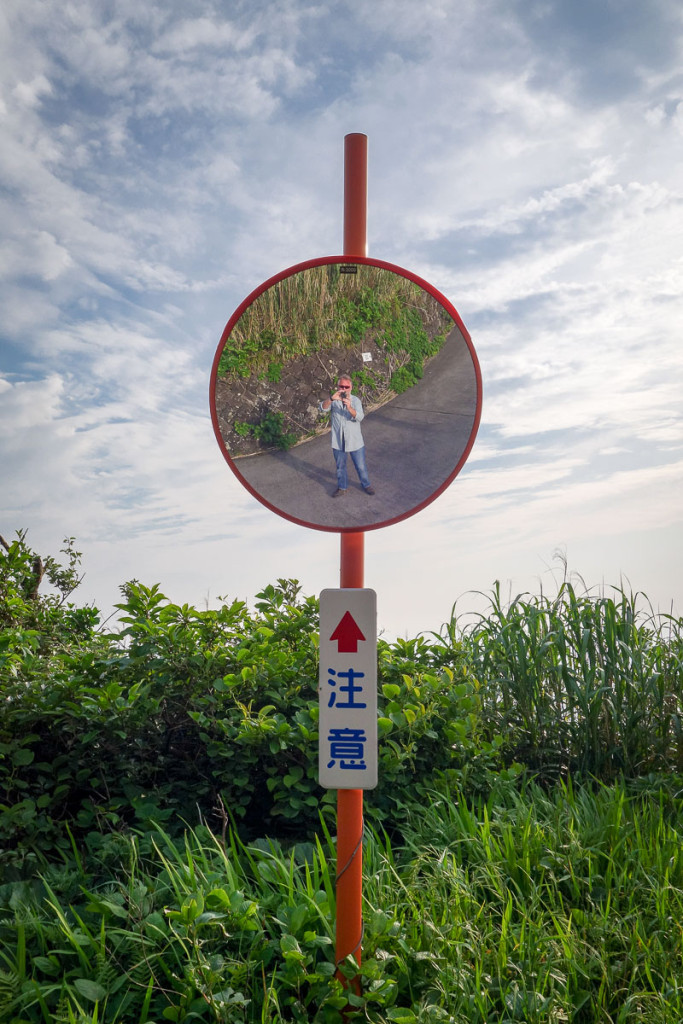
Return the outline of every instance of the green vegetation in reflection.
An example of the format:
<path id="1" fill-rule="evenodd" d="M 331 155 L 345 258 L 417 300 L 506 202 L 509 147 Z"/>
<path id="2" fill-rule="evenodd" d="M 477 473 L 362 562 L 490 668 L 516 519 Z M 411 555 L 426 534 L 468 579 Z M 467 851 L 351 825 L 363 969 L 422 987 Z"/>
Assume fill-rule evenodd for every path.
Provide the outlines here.
<path id="1" fill-rule="evenodd" d="M 352 348 L 371 338 L 384 352 L 391 367 L 390 379 L 398 392 L 404 390 L 421 377 L 424 360 L 437 352 L 453 322 L 448 314 L 432 296 L 407 278 L 377 267 L 358 265 L 354 274 L 342 273 L 336 263 L 301 272 L 286 278 L 259 296 L 244 313 L 232 331 L 221 356 L 218 371 L 219 378 L 228 379 L 262 375 L 272 380 L 277 380 L 283 363 L 295 357 L 337 346 Z M 439 332 L 427 329 L 435 321 Z"/>

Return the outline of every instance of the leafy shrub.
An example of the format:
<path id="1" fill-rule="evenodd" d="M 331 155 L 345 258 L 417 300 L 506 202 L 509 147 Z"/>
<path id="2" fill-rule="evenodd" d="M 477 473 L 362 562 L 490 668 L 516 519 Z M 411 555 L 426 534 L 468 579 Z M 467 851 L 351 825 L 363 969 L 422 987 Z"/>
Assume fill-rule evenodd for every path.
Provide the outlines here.
<path id="1" fill-rule="evenodd" d="M 274 446 L 283 450 L 287 450 L 297 442 L 296 434 L 284 432 L 284 414 L 268 411 L 257 425 L 239 421 L 234 421 L 233 428 L 238 436 L 245 437 L 251 434 L 267 447 Z"/>
<path id="2" fill-rule="evenodd" d="M 240 600 L 206 611 L 170 603 L 158 589 L 134 581 L 122 587 L 119 632 L 98 632 L 96 610 L 74 608 L 61 593 L 32 597 L 34 556 L 21 537 L 0 559 L 3 584 L 0 641 L 0 834 L 6 863 L 20 864 L 27 851 L 66 849 L 75 840 L 162 822 L 173 832 L 181 821 L 237 822 L 244 835 L 308 836 L 317 826 L 319 809 L 333 811 L 334 795 L 317 786 L 318 698 L 318 600 L 302 596 L 295 581 L 280 580 L 259 593 L 253 612 Z M 681 622 L 668 622 L 668 634 L 639 619 L 632 602 L 580 597 L 566 585 L 555 600 L 518 600 L 505 610 L 494 594 L 491 614 L 460 634 L 453 621 L 438 635 L 378 644 L 380 783 L 365 801 L 368 821 L 400 830 L 414 801 L 440 779 L 471 794 L 488 792 L 502 773 L 519 774 L 522 766 L 546 780 L 575 773 L 611 778 L 620 771 L 633 777 L 660 768 L 679 768 L 683 747 L 680 734 L 683 649 Z M 74 580 L 54 563 L 50 571 L 68 592 Z"/>
<path id="3" fill-rule="evenodd" d="M 317 824 L 319 806 L 332 806 L 334 797 L 317 786 L 317 600 L 300 597 L 297 584 L 282 579 L 259 594 L 253 614 L 242 601 L 205 611 L 172 604 L 155 588 L 133 582 L 123 587 L 118 634 L 92 634 L 89 642 L 55 660 L 41 658 L 38 643 L 26 641 L 19 658 L 20 670 L 3 678 L 0 720 L 0 781 L 5 797 L 0 809 L 0 837 L 11 847 L 49 850 L 70 845 L 65 822 L 76 836 L 156 822 L 198 821 L 198 814 L 216 823 L 225 813 L 251 834 L 307 835 Z M 380 724 L 381 781 L 367 812 L 379 822 L 388 812 L 400 821 L 412 787 L 429 778 L 435 769 L 461 769 L 471 774 L 478 757 L 495 761 L 495 746 L 483 753 L 477 684 L 461 661 L 459 669 L 435 665 L 428 644 L 392 645 L 380 642 L 380 677 L 384 702 Z M 61 608 L 60 630 L 72 613 Z"/>
<path id="4" fill-rule="evenodd" d="M 297 439 L 296 434 L 284 432 L 284 413 L 268 411 L 264 415 L 259 423 L 251 429 L 254 435 L 264 446 L 274 446 L 283 450 L 287 450 L 295 444 Z"/>
<path id="5" fill-rule="evenodd" d="M 467 1020 L 679 1021 L 683 1013 L 680 979 L 683 858 L 681 854 L 681 702 L 683 687 L 683 620 L 641 615 L 633 597 L 580 594 L 565 580 L 554 598 L 521 596 L 504 608 L 495 588 L 488 613 L 462 632 L 453 617 L 438 634 L 378 644 L 380 785 L 364 800 L 370 833 L 365 844 L 363 992 L 344 992 L 333 975 L 334 849 L 327 824 L 335 798 L 316 784 L 318 607 L 292 580 L 279 580 L 259 593 L 253 611 L 238 600 L 207 611 L 172 604 L 155 588 L 134 581 L 122 587 L 119 630 L 102 632 L 95 608 L 76 608 L 69 599 L 80 577 L 72 539 L 65 541 L 66 566 L 35 555 L 22 534 L 11 544 L 0 541 L 0 1019 L 19 1022 L 230 1021 L 401 1022 Z"/>
<path id="6" fill-rule="evenodd" d="M 339 1024 L 346 1021 L 404 1024 L 574 1021 L 578 1024 L 617 1021 L 658 1024 L 683 1020 L 680 979 L 683 860 L 681 780 L 667 776 L 639 791 L 619 783 L 608 787 L 557 786 L 549 795 L 535 785 L 501 787 L 486 800 L 444 786 L 413 802 L 400 845 L 371 828 L 364 841 L 362 965 L 344 964 L 345 975 L 361 974 L 361 992 L 344 992 L 334 975 L 335 847 L 324 822 L 315 841 L 286 848 L 273 839 L 243 843 L 232 828 L 219 835 L 200 825 L 175 839 L 164 828 L 122 837 L 119 864 L 84 867 L 78 856 L 43 869 L 40 877 L 0 884 L 0 1019 L 25 1024 L 75 1021 L 104 1024 L 144 1021 Z"/>
<path id="7" fill-rule="evenodd" d="M 390 381 L 391 388 L 398 394 L 401 394 L 408 390 L 416 383 L 416 379 L 409 367 L 404 366 L 396 370 L 392 375 Z"/>

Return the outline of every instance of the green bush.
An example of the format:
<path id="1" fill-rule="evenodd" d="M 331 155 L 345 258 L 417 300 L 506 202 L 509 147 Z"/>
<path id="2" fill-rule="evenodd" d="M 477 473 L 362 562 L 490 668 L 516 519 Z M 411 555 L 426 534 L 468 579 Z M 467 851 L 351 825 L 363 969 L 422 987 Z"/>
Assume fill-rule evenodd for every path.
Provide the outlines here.
<path id="1" fill-rule="evenodd" d="M 487 800 L 441 786 L 413 802 L 400 845 L 369 829 L 364 844 L 362 964 L 344 964 L 346 976 L 361 975 L 361 993 L 344 992 L 335 975 L 334 928 L 336 909 L 334 842 L 324 824 L 312 841 L 287 848 L 272 839 L 243 843 L 232 828 L 215 834 L 202 825 L 175 839 L 161 827 L 120 837 L 118 863 L 84 865 L 77 850 L 68 862 L 45 867 L 30 878 L 0 885 L 0 1019 L 23 1024 L 120 1024 L 171 1021 L 222 1024 L 342 1024 L 343 1020 L 384 1024 L 465 1024 L 574 1022 L 578 1024 L 674 1024 L 683 1019 L 683 993 L 680 982 L 683 857 L 681 779 L 667 776 L 642 788 L 557 786 L 548 794 L 535 785 L 499 787 Z"/>
<path id="2" fill-rule="evenodd" d="M 295 444 L 297 439 L 296 434 L 285 432 L 284 426 L 284 413 L 267 411 L 257 425 L 252 428 L 253 435 L 265 446 L 274 446 L 283 450 L 287 450 Z"/>
<path id="3" fill-rule="evenodd" d="M 317 786 L 317 600 L 301 597 L 296 582 L 281 580 L 259 593 L 253 613 L 241 601 L 204 611 L 171 603 L 155 588 L 133 582 L 123 587 L 119 633 L 92 633 L 87 643 L 68 643 L 59 658 L 43 657 L 34 630 L 10 630 L 13 647 L 3 675 L 0 717 L 0 785 L 5 795 L 0 810 L 0 835 L 8 850 L 68 848 L 67 823 L 74 836 L 156 822 L 218 820 L 225 812 L 249 834 L 307 835 L 317 826 L 319 806 L 331 806 L 334 797 Z M 440 770 L 456 770 L 470 775 L 496 761 L 501 740 L 483 733 L 478 685 L 458 652 L 449 651 L 452 665 L 439 665 L 429 644 L 379 643 L 381 708 L 380 783 L 367 813 L 379 823 L 389 815 L 400 822 L 412 792 Z M 72 608 L 62 607 L 49 628 L 63 634 L 65 623 L 83 625 Z"/>
<path id="4" fill-rule="evenodd" d="M 392 375 L 390 381 L 391 388 L 398 394 L 402 394 L 409 389 L 416 383 L 416 379 L 409 367 L 404 366 L 396 370 Z"/>
<path id="5" fill-rule="evenodd" d="M 566 579 L 553 598 L 522 595 L 504 607 L 495 588 L 488 613 L 462 631 L 453 617 L 437 634 L 378 644 L 380 784 L 365 797 L 363 987 L 357 996 L 334 979 L 334 794 L 316 786 L 318 606 L 289 579 L 265 587 L 252 608 L 237 600 L 206 611 L 171 603 L 155 588 L 132 581 L 123 587 L 117 631 L 104 632 L 95 608 L 78 608 L 69 600 L 80 579 L 72 538 L 65 541 L 66 564 L 36 555 L 21 533 L 12 544 L 0 541 L 0 1019 L 19 1024 L 125 1024 L 129 1021 L 286 1022 L 448 1022 L 666 1022 L 682 1020 L 683 857 L 681 851 L 683 620 L 641 613 L 633 596 L 578 593 Z"/>
<path id="6" fill-rule="evenodd" d="M 254 424 L 238 421 L 234 421 L 233 428 L 238 436 L 245 437 L 251 434 L 266 447 L 276 447 L 282 450 L 288 450 L 297 442 L 296 434 L 284 432 L 284 414 L 267 411 L 259 423 Z"/>
<path id="7" fill-rule="evenodd" d="M 253 611 L 238 600 L 204 611 L 171 603 L 158 590 L 135 581 L 123 586 L 118 631 L 100 631 L 95 608 L 77 608 L 67 599 L 77 582 L 77 554 L 67 545 L 68 567 L 46 559 L 56 591 L 44 597 L 36 591 L 36 556 L 21 537 L 0 556 L 2 583 L 0 647 L 0 837 L 6 862 L 19 863 L 27 850 L 67 850 L 74 839 L 161 822 L 172 831 L 182 823 L 236 821 L 244 835 L 308 836 L 317 827 L 319 808 L 332 811 L 334 796 L 317 786 L 318 700 L 318 600 L 302 596 L 295 581 L 279 580 L 258 594 Z M 634 601 L 580 596 L 566 583 L 555 599 L 518 599 L 505 610 L 495 591 L 490 614 L 462 633 L 453 621 L 436 636 L 378 643 L 379 715 L 379 786 L 367 799 L 367 819 L 382 827 L 401 828 L 415 799 L 441 779 L 472 794 L 488 792 L 499 776 L 526 770 L 547 781 L 560 777 L 630 777 L 683 767 L 682 712 L 683 640 L 680 620 L 640 620 Z"/>

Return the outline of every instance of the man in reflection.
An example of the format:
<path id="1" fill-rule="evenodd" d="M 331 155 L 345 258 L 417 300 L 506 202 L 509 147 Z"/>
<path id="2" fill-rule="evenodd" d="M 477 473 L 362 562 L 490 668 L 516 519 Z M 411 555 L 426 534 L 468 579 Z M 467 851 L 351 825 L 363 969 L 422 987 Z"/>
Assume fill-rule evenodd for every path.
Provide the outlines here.
<path id="1" fill-rule="evenodd" d="M 364 442 L 360 425 L 364 415 L 361 400 L 351 393 L 352 383 L 349 374 L 339 374 L 337 390 L 330 398 L 319 403 L 319 412 L 330 412 L 332 450 L 336 465 L 337 487 L 332 496 L 337 497 L 345 494 L 348 487 L 347 464 L 347 454 L 350 454 L 362 487 L 367 494 L 375 494 L 368 477 Z"/>

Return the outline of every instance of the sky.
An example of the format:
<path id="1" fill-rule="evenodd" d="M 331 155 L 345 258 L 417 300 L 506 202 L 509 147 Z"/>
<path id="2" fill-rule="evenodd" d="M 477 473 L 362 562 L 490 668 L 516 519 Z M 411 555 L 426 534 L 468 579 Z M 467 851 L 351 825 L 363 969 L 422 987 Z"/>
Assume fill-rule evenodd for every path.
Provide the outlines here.
<path id="1" fill-rule="evenodd" d="M 339 586 L 339 536 L 293 525 L 259 504 L 229 471 L 212 432 L 208 401 L 210 367 L 224 327 L 239 303 L 263 281 L 297 262 L 342 252 L 344 135 L 359 131 L 368 135 L 368 254 L 419 274 L 452 301 L 472 336 L 484 379 L 481 427 L 469 460 L 450 488 L 427 508 L 400 524 L 366 534 L 365 581 L 378 595 L 378 626 L 387 637 L 413 636 L 485 606 L 496 580 L 505 596 L 554 591 L 565 573 L 600 594 L 615 586 L 644 593 L 654 611 L 683 613 L 683 8 L 678 0 L 301 0 L 3 0 L 0 11 L 0 531 L 8 541 L 21 529 L 42 554 L 57 554 L 65 537 L 75 536 L 85 576 L 76 597 L 110 615 L 126 580 L 158 585 L 171 601 L 215 608 L 222 597 L 247 600 L 278 578 L 298 578 L 306 595 Z"/>

